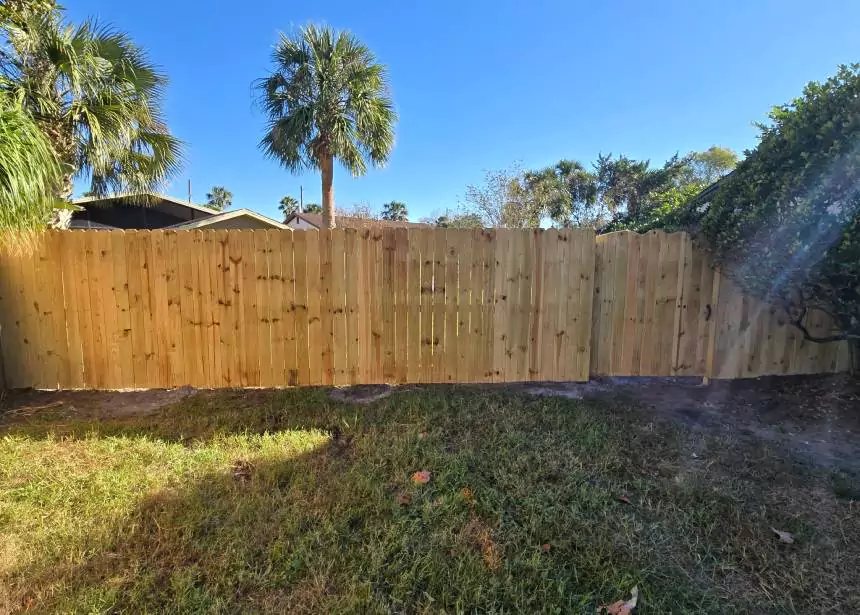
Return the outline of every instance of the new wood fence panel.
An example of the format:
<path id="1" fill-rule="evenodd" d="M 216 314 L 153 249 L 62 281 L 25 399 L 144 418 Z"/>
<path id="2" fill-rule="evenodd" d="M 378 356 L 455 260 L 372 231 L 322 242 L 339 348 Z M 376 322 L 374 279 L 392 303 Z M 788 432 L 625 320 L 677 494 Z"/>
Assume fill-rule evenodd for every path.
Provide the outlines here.
<path id="1" fill-rule="evenodd" d="M 300 382 L 303 363 L 308 365 L 307 372 L 311 372 L 307 356 L 307 346 L 303 349 L 299 341 L 302 330 L 306 326 L 310 335 L 310 323 L 305 326 L 306 312 L 302 307 L 305 303 L 299 294 L 297 269 L 301 269 L 308 254 L 298 254 L 296 250 L 295 238 L 291 232 L 277 232 L 277 266 L 280 272 L 279 278 L 272 287 L 272 292 L 278 295 L 278 304 L 275 308 L 280 322 L 280 333 L 283 341 L 283 360 L 278 359 L 276 367 L 278 372 L 276 379 L 281 386 L 285 384 L 294 386 Z"/>
<path id="2" fill-rule="evenodd" d="M 407 273 L 408 283 L 406 294 L 407 332 L 406 336 L 407 358 L 406 381 L 414 383 L 422 381 L 421 363 L 422 353 L 421 320 L 421 301 L 423 293 L 421 242 L 421 231 L 411 228 L 408 233 Z"/>
<path id="3" fill-rule="evenodd" d="M 220 288 L 220 276 L 219 265 L 221 254 L 221 249 L 216 232 L 202 232 L 202 252 L 198 264 L 199 275 L 201 283 L 202 299 L 204 307 L 203 313 L 206 343 L 208 348 L 207 358 L 210 362 L 210 370 L 207 377 L 208 387 L 220 387 L 225 386 L 224 375 L 222 335 L 221 328 L 221 306 L 222 294 Z M 172 291 L 172 283 L 168 278 L 168 298 Z M 168 259 L 172 258 L 170 254 L 170 242 L 168 237 L 167 249 Z M 173 318 L 170 312 L 170 304 L 168 299 L 168 320 Z"/>
<path id="4" fill-rule="evenodd" d="M 470 314 L 470 319 L 473 343 L 472 352 L 473 361 L 470 379 L 476 382 L 483 382 L 489 380 L 491 376 L 490 353 L 492 346 L 489 325 L 490 318 L 489 311 L 492 305 L 492 289 L 488 286 L 492 282 L 490 255 L 491 239 L 486 231 L 474 229 L 471 233 L 472 252 L 471 275 L 472 292 Z"/>
<path id="5" fill-rule="evenodd" d="M 297 364 L 297 383 L 301 385 L 315 384 L 317 382 L 312 375 L 312 363 L 310 359 L 312 350 L 310 338 L 311 322 L 311 291 L 311 282 L 314 277 L 318 280 L 318 272 L 311 272 L 308 256 L 308 232 L 291 233 L 283 231 L 273 231 L 269 233 L 270 249 L 270 270 L 276 271 L 280 281 L 283 285 L 284 275 L 278 255 L 280 246 L 288 242 L 292 243 L 294 286 L 295 296 L 293 313 L 294 319 L 296 364 Z M 274 369 L 276 386 L 283 385 L 284 355 L 284 322 L 277 310 L 272 313 L 273 323 L 272 340 L 273 346 L 272 357 L 277 364 Z M 314 313 L 318 315 L 318 296 Z M 277 284 L 273 288 L 273 293 L 277 294 Z"/>
<path id="6" fill-rule="evenodd" d="M 168 276 L 169 270 L 165 232 L 157 231 L 148 235 L 148 276 L 150 303 L 150 314 L 154 326 L 152 331 L 155 378 L 158 382 L 170 382 L 171 377 L 170 354 L 170 330 L 167 325 L 169 321 L 169 284 Z M 204 353 L 201 357 L 201 362 L 207 375 L 212 370 L 210 357 Z M 194 250 L 197 255 L 196 265 L 200 267 L 201 250 Z M 201 306 L 208 306 L 208 299 L 201 302 Z M 200 280 L 196 280 L 196 288 L 200 289 Z M 105 238 L 109 233 L 99 233 Z M 203 380 L 208 385 L 208 378 Z M 113 260 L 112 254 L 109 260 Z"/>
<path id="7" fill-rule="evenodd" d="M 171 387 L 181 386 L 186 383 L 182 341 L 177 332 L 181 331 L 182 321 L 180 304 L 181 298 L 181 284 L 179 272 L 179 242 L 177 233 L 173 231 L 165 231 L 164 236 L 166 295 L 167 313 L 167 358 L 169 375 L 167 381 Z M 122 264 L 115 263 L 115 278 L 126 275 L 125 269 L 126 265 L 124 260 Z M 217 303 L 211 308 L 221 315 L 216 295 L 211 298 Z M 214 269 L 214 276 L 217 277 L 219 271 L 213 261 L 208 264 Z M 227 383 L 220 380 L 212 386 L 222 386 Z"/>
<path id="8" fill-rule="evenodd" d="M 304 262 L 307 278 L 308 314 L 307 312 L 308 330 L 307 359 L 309 378 L 309 384 L 322 385 L 324 381 L 322 349 L 324 345 L 322 315 L 322 292 L 320 286 L 321 279 L 320 266 L 320 243 L 318 231 L 302 231 L 294 234 L 294 242 L 297 266 Z"/>
<path id="9" fill-rule="evenodd" d="M 450 229 L 445 232 L 445 241 L 444 264 L 445 269 L 444 290 L 444 335 L 441 342 L 443 367 L 440 374 L 441 381 L 448 382 L 454 382 L 456 377 L 458 354 L 458 328 L 459 290 L 458 286 L 459 244 L 457 239 L 458 231 Z"/>
<path id="10" fill-rule="evenodd" d="M 59 270 L 50 259 L 49 244 L 49 236 L 44 234 L 35 239 L 33 262 L 34 295 L 33 299 L 39 336 L 38 340 L 41 347 L 41 360 L 40 379 L 42 388 L 56 388 L 61 380 L 61 359 L 67 352 L 65 345 L 65 334 L 63 330 L 58 331 L 55 326 L 55 311 L 64 312 L 63 302 L 57 304 L 54 300 L 54 293 L 57 282 L 55 275 Z"/>
<path id="11" fill-rule="evenodd" d="M 408 318 L 407 295 L 409 291 L 408 265 L 409 247 L 409 236 L 406 228 L 396 228 L 394 232 L 394 265 L 393 276 L 394 280 L 393 289 L 395 302 L 394 307 L 395 338 L 394 347 L 394 382 L 401 383 L 407 382 L 408 370 Z"/>
<path id="12" fill-rule="evenodd" d="M 7 387 L 144 388 L 189 385 L 202 387 L 391 382 L 455 382 L 541 380 L 585 380 L 592 374 L 749 378 L 763 375 L 831 372 L 850 368 L 847 343 L 816 344 L 805 339 L 780 308 L 743 294 L 730 279 L 713 271 L 706 255 L 684 233 L 615 233 L 599 237 L 586 230 L 367 229 L 324 231 L 185 231 L 51 232 L 40 237 L 30 251 L 0 254 L 0 341 Z M 812 334 L 825 335 L 835 330 L 827 314 L 811 311 L 805 323 Z"/>
<path id="13" fill-rule="evenodd" d="M 4 366 L 7 385 L 12 388 L 33 386 L 38 381 L 34 371 L 36 363 L 32 350 L 32 334 L 27 325 L 27 307 L 31 302 L 26 294 L 30 290 L 25 283 L 21 273 L 21 262 L 27 260 L 27 255 L 18 253 L 14 248 L 4 251 L 0 273 L 4 290 L 4 310 L 3 329 L 0 334 L 4 347 Z M 86 277 L 82 283 L 87 284 Z"/>
<path id="14" fill-rule="evenodd" d="M 359 377 L 362 383 L 374 382 L 374 337 L 373 314 L 374 307 L 380 297 L 375 294 L 376 290 L 375 261 L 375 246 L 370 229 L 360 229 L 357 238 L 357 250 L 355 267 L 357 271 L 359 300 L 360 309 L 358 315 L 359 361 Z"/>
<path id="15" fill-rule="evenodd" d="M 414 230 L 414 236 L 417 241 L 421 264 L 420 301 L 420 345 L 419 350 L 420 372 L 418 382 L 433 382 L 433 355 L 434 343 L 433 330 L 434 266 L 435 262 L 433 238 L 434 232 L 429 229 Z"/>
<path id="16" fill-rule="evenodd" d="M 370 347 L 369 383 L 380 383 L 385 382 L 383 367 L 385 361 L 383 340 L 385 324 L 383 317 L 383 298 L 389 290 L 384 285 L 383 274 L 384 262 L 383 235 L 381 229 L 371 229 L 368 235 L 365 253 L 365 266 L 372 303 L 368 312 L 371 349 Z"/>
<path id="17" fill-rule="evenodd" d="M 578 245 L 576 250 L 579 254 L 578 281 L 579 285 L 578 304 L 579 308 L 574 325 L 576 356 L 577 358 L 575 371 L 570 375 L 570 379 L 578 381 L 588 381 L 592 348 L 592 317 L 594 286 L 595 256 L 594 250 L 595 240 L 595 232 L 591 229 L 576 229 L 575 234 L 575 240 Z"/>
<path id="18" fill-rule="evenodd" d="M 446 328 L 446 285 L 448 280 L 447 271 L 448 262 L 447 255 L 447 230 L 432 234 L 432 242 L 434 258 L 433 275 L 433 291 L 432 295 L 433 307 L 433 325 L 432 342 L 433 346 L 432 370 L 428 382 L 445 382 L 446 378 L 445 370 L 446 366 L 445 338 Z"/>
<path id="19" fill-rule="evenodd" d="M 57 371 L 57 388 L 69 388 L 69 383 L 72 377 L 72 370 L 76 368 L 71 359 L 72 355 L 77 353 L 69 346 L 67 326 L 68 315 L 64 298 L 64 289 L 63 270 L 60 264 L 63 257 L 59 230 L 46 233 L 44 245 L 44 255 L 48 266 L 47 278 L 51 290 L 49 308 L 55 346 L 53 350 Z M 127 316 L 127 293 L 124 309 Z M 113 237 L 121 236 L 121 233 L 114 233 Z M 119 304 L 118 309 L 124 307 Z"/>
<path id="20" fill-rule="evenodd" d="M 643 304 L 644 290 L 640 285 L 640 267 L 642 252 L 642 235 L 632 233 L 627 236 L 627 263 L 619 263 L 619 267 L 624 273 L 626 277 L 623 291 L 624 295 L 625 308 L 623 312 L 623 327 L 621 333 L 624 342 L 620 355 L 620 362 L 616 368 L 618 372 L 631 375 L 638 373 L 642 352 L 641 322 L 639 308 Z"/>
<path id="21" fill-rule="evenodd" d="M 214 287 L 217 298 L 217 312 L 219 325 L 221 364 L 222 370 L 220 386 L 232 387 L 237 386 L 238 378 L 235 344 L 235 326 L 233 316 L 232 268 L 228 230 L 214 230 L 212 234 L 216 251 L 214 255 Z"/>
<path id="22" fill-rule="evenodd" d="M 347 350 L 346 371 L 347 381 L 351 384 L 362 384 L 363 376 L 361 369 L 362 333 L 361 323 L 363 308 L 360 284 L 362 276 L 361 242 L 356 229 L 345 229 L 345 302 L 346 324 L 346 346 Z M 405 353 L 402 361 L 405 369 Z"/>
<path id="23" fill-rule="evenodd" d="M 260 368 L 260 386 L 271 387 L 281 383 L 283 378 L 280 372 L 276 374 L 275 369 L 276 361 L 273 356 L 273 332 L 275 328 L 272 310 L 273 296 L 277 296 L 279 288 L 281 284 L 280 267 L 272 267 L 269 257 L 269 240 L 268 233 L 265 229 L 252 230 L 255 259 L 256 289 L 256 299 L 258 323 L 258 336 L 257 340 Z"/>
<path id="24" fill-rule="evenodd" d="M 330 297 L 332 302 L 334 385 L 349 385 L 348 365 L 349 361 L 349 343 L 347 327 L 346 302 L 346 287 L 347 283 L 345 229 L 333 229 L 331 233 L 332 272 Z"/>
<path id="25" fill-rule="evenodd" d="M 474 266 L 473 250 L 474 246 L 473 232 L 467 230 L 462 230 L 457 233 L 458 259 L 458 314 L 457 329 L 458 341 L 457 350 L 456 380 L 465 379 L 476 382 L 478 378 L 474 372 L 479 363 L 474 351 L 477 342 L 471 322 L 474 283 L 472 277 Z"/>

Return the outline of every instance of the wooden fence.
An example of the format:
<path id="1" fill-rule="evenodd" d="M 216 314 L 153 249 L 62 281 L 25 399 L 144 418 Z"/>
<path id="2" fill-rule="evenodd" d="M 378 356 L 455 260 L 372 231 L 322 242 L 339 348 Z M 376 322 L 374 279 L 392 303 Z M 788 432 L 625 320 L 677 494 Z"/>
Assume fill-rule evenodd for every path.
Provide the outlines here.
<path id="1" fill-rule="evenodd" d="M 0 342 L 8 387 L 79 388 L 231 387 L 406 382 L 504 382 L 534 380 L 587 380 L 590 375 L 688 375 L 727 378 L 838 371 L 849 366 L 848 348 L 842 344 L 806 344 L 780 311 L 745 297 L 713 270 L 684 233 L 618 233 L 597 237 L 589 230 L 459 230 L 421 229 L 339 229 L 332 231 L 92 231 L 48 232 L 30 254 L 0 254 Z M 825 318 L 814 316 L 816 331 L 828 328 Z"/>

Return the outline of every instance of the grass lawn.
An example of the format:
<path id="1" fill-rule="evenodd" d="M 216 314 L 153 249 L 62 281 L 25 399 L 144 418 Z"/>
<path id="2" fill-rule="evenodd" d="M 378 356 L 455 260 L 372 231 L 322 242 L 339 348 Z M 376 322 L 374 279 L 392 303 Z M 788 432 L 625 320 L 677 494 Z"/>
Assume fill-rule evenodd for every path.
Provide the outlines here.
<path id="1" fill-rule="evenodd" d="M 860 521 L 855 478 L 798 462 L 773 446 L 695 432 L 655 419 L 655 415 L 618 396 L 589 401 L 532 397 L 500 389 L 438 387 L 404 390 L 366 406 L 332 401 L 323 389 L 202 393 L 146 416 L 82 419 L 58 409 L 0 425 L 0 612 L 363 613 L 519 612 L 588 613 L 639 588 L 638 613 L 859 612 L 860 604 Z M 419 469 L 431 472 L 428 484 L 414 484 L 410 477 Z M 780 543 L 772 528 L 793 533 L 794 544 Z"/>

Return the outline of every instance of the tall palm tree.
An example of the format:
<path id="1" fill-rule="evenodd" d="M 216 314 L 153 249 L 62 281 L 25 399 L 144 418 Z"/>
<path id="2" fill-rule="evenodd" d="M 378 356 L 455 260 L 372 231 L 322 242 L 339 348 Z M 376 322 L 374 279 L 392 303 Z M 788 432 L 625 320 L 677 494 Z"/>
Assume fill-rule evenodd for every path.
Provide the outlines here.
<path id="1" fill-rule="evenodd" d="M 280 200 L 278 208 L 282 213 L 285 221 L 292 214 L 298 212 L 299 204 L 298 200 L 291 196 L 287 195 Z"/>
<path id="2" fill-rule="evenodd" d="M 222 211 L 228 208 L 232 205 L 232 193 L 224 187 L 220 186 L 214 186 L 209 193 L 206 194 L 207 202 L 208 207 L 221 211 Z"/>
<path id="3" fill-rule="evenodd" d="M 66 22 L 59 8 L 47 6 L 39 9 L 14 12 L 0 23 L 0 31 L 7 44 L 0 62 L 0 73 L 5 78 L 0 87 L 23 102 L 24 107 L 47 136 L 64 167 L 64 175 L 56 190 L 58 196 L 70 198 L 75 177 L 90 178 L 90 190 L 99 195 L 121 191 L 141 193 L 156 190 L 178 169 L 181 159 L 181 143 L 168 132 L 162 117 L 161 107 L 166 78 L 149 59 L 146 53 L 125 34 L 91 20 L 75 26 Z"/>
<path id="4" fill-rule="evenodd" d="M 408 221 L 408 211 L 405 203 L 397 201 L 392 201 L 383 205 L 382 217 L 384 220 L 395 221 Z"/>
<path id="5" fill-rule="evenodd" d="M 57 203 L 53 193 L 61 176 L 61 168 L 50 143 L 30 116 L 14 101 L 0 91 L 0 242 L 7 243 L 25 240 L 31 232 L 45 228 Z"/>
<path id="6" fill-rule="evenodd" d="M 321 172 L 324 225 L 330 229 L 335 226 L 333 180 L 335 158 L 354 176 L 364 175 L 368 161 L 377 166 L 385 163 L 393 147 L 396 116 L 390 96 L 385 67 L 377 62 L 372 52 L 350 33 L 308 25 L 292 38 L 282 34 L 272 56 L 274 72 L 256 82 L 259 101 L 268 119 L 267 131 L 260 144 L 262 151 L 294 173 L 306 168 L 318 168 Z"/>

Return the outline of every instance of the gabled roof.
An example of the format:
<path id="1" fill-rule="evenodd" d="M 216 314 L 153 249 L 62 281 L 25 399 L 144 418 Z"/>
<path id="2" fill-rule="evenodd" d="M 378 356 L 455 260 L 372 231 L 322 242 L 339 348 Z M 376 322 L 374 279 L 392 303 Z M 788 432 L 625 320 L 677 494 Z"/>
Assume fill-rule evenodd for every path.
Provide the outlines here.
<path id="1" fill-rule="evenodd" d="M 291 230 L 289 227 L 275 220 L 245 208 L 225 212 L 221 212 L 206 218 L 181 223 L 167 227 L 166 228 L 173 230 L 186 230 L 202 228 L 221 222 L 239 217 L 246 216 L 278 229 Z"/>
<path id="2" fill-rule="evenodd" d="M 379 228 L 377 227 L 390 228 L 427 227 L 431 225 L 423 223 L 415 223 L 407 221 L 393 221 L 378 219 L 363 218 L 343 216 L 336 216 L 335 220 L 337 228 Z M 297 219 L 302 220 L 318 228 L 323 228 L 322 214 L 298 213 L 294 213 L 286 220 L 285 224 L 289 224 L 292 220 Z"/>
<path id="3" fill-rule="evenodd" d="M 220 213 L 219 211 L 208 207 L 159 193 L 145 193 L 141 194 L 129 193 L 116 193 L 103 196 L 81 197 L 71 202 L 75 205 L 83 205 L 105 201 L 112 201 L 116 200 L 123 201 L 143 201 L 147 200 L 158 201 L 165 201 L 175 205 L 184 207 L 212 215 Z"/>

